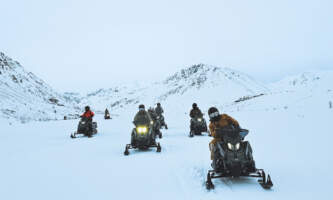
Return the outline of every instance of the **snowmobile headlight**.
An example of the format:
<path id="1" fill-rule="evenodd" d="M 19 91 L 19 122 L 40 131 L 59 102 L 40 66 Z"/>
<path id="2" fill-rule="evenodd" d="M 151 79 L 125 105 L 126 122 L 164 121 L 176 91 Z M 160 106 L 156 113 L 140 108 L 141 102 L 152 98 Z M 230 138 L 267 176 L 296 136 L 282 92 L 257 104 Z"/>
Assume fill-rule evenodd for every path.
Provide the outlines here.
<path id="1" fill-rule="evenodd" d="M 83 122 L 82 120 L 81 124 L 85 124 L 84 120 Z"/>
<path id="2" fill-rule="evenodd" d="M 149 123 L 152 125 L 155 123 L 152 121 Z"/>
<path id="3" fill-rule="evenodd" d="M 238 150 L 240 149 L 240 143 L 238 143 L 235 145 L 235 149 Z"/>
<path id="4" fill-rule="evenodd" d="M 198 121 L 201 122 L 203 120 L 200 118 L 198 118 Z"/>
<path id="5" fill-rule="evenodd" d="M 147 127 L 137 127 L 137 133 L 141 134 L 142 135 L 147 133 L 148 131 Z"/>
<path id="6" fill-rule="evenodd" d="M 234 150 L 234 145 L 230 144 L 232 143 L 227 143 L 228 149 L 230 150 Z"/>

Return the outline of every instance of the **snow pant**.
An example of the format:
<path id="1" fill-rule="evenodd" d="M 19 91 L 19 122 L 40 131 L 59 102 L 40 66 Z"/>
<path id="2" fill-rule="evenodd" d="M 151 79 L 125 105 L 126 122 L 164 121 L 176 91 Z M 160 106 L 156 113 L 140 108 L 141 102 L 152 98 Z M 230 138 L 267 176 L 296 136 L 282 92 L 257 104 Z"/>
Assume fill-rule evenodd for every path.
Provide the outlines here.
<path id="1" fill-rule="evenodd" d="M 209 143 L 209 147 L 211 154 L 211 160 L 214 160 L 214 153 L 216 149 L 216 144 L 222 141 L 220 138 L 215 138 Z"/>

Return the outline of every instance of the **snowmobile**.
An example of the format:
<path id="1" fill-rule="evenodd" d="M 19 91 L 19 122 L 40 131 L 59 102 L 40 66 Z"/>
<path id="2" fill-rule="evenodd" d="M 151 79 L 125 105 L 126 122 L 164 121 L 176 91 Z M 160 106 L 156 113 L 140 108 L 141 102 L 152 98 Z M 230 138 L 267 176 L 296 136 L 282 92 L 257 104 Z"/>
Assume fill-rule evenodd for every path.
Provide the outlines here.
<path id="1" fill-rule="evenodd" d="M 105 111 L 104 119 L 106 120 L 111 119 L 110 113 L 109 112 L 107 108 Z"/>
<path id="2" fill-rule="evenodd" d="M 202 135 L 202 132 L 208 132 L 206 120 L 202 117 L 195 117 L 197 118 L 192 118 L 190 124 L 191 122 L 190 129 L 190 135 L 188 136 L 193 137 L 195 135 Z"/>
<path id="3" fill-rule="evenodd" d="M 77 131 L 71 134 L 71 138 L 75 138 L 78 136 L 76 135 L 83 134 L 84 136 L 91 137 L 93 136 L 91 135 L 97 134 L 97 122 L 91 122 L 88 118 L 84 117 L 81 117 L 81 121 L 80 119 L 78 126 Z M 92 126 L 92 130 L 90 130 L 89 126 Z"/>
<path id="4" fill-rule="evenodd" d="M 157 121 L 159 121 L 161 129 L 163 126 L 167 131 L 168 127 L 166 123 L 165 124 L 165 119 L 163 115 L 158 115 L 157 117 Z"/>
<path id="5" fill-rule="evenodd" d="M 270 175 L 266 175 L 263 169 L 257 169 L 252 154 L 252 149 L 250 143 L 247 141 L 243 141 L 245 137 L 249 131 L 245 129 L 236 128 L 232 128 L 224 128 L 216 131 L 217 137 L 222 139 L 222 142 L 217 143 L 213 151 L 214 155 L 214 159 L 212 165 L 213 170 L 209 170 L 207 175 L 206 188 L 209 190 L 215 188 L 211 180 L 217 178 L 229 177 L 233 178 L 244 177 L 250 177 L 259 178 L 258 182 L 265 189 L 270 189 L 273 185 Z"/>
<path id="6" fill-rule="evenodd" d="M 160 143 L 156 142 L 155 135 L 155 133 L 153 131 L 153 121 L 150 125 L 148 124 L 137 124 L 135 128 L 133 130 L 131 136 L 131 144 L 127 144 L 125 150 L 124 155 L 129 155 L 129 149 L 135 149 L 146 150 L 152 147 L 156 147 L 157 148 L 157 152 L 161 152 L 161 147 Z"/>

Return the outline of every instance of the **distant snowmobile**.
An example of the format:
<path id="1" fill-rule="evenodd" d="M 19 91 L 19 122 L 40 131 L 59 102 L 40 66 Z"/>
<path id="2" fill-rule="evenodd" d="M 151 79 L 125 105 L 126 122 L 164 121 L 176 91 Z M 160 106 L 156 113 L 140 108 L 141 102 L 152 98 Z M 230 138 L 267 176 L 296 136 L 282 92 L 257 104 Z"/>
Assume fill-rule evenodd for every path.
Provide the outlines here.
<path id="1" fill-rule="evenodd" d="M 109 112 L 107 108 L 105 111 L 104 119 L 106 120 L 111 119 L 110 113 Z"/>
<path id="2" fill-rule="evenodd" d="M 196 118 L 192 118 L 190 124 L 191 122 L 190 127 L 190 135 L 188 136 L 193 137 L 195 135 L 202 135 L 202 132 L 208 132 L 206 120 L 202 117 L 194 117 Z"/>
<path id="3" fill-rule="evenodd" d="M 245 137 L 249 131 L 244 129 L 224 128 L 223 129 L 217 130 L 216 133 L 223 142 L 217 143 L 216 147 L 214 151 L 214 159 L 212 165 L 213 170 L 209 170 L 207 175 L 206 188 L 209 190 L 215 188 L 211 180 L 215 178 L 232 177 L 236 178 L 239 177 L 250 177 L 259 178 L 258 182 L 265 189 L 270 189 L 273 185 L 269 174 L 267 177 L 263 169 L 257 169 L 255 165 L 252 154 L 252 149 L 248 141 L 243 141 Z"/>
<path id="4" fill-rule="evenodd" d="M 81 121 L 80 119 L 78 126 L 77 131 L 71 134 L 71 138 L 77 138 L 77 135 L 82 134 L 85 136 L 90 137 L 92 137 L 92 135 L 97 134 L 97 122 L 91 122 L 88 118 L 84 117 L 81 117 Z M 92 128 L 92 130 L 90 130 L 89 126 L 93 127 Z"/>
<path id="5" fill-rule="evenodd" d="M 152 147 L 156 147 L 157 148 L 157 152 L 161 152 L 161 147 L 160 143 L 156 142 L 155 138 L 155 134 L 153 131 L 153 126 L 148 124 L 137 124 L 135 128 L 133 130 L 131 136 L 131 144 L 127 144 L 126 147 L 124 154 L 125 156 L 129 155 L 129 149 L 137 149 L 144 150 L 148 149 Z"/>

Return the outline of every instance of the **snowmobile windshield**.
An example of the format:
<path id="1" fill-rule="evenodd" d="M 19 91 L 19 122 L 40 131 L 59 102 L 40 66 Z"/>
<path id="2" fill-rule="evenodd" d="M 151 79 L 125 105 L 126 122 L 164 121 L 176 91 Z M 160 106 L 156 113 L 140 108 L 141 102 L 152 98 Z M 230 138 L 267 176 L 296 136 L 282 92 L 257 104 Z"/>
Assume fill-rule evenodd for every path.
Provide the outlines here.
<path id="1" fill-rule="evenodd" d="M 240 134 L 241 137 L 244 138 L 248 135 L 249 131 L 245 129 L 241 129 L 239 134 Z"/>
<path id="2" fill-rule="evenodd" d="M 81 117 L 81 121 L 84 122 L 86 122 L 90 120 L 86 117 Z"/>
<path id="3" fill-rule="evenodd" d="M 242 129 L 234 129 L 226 128 L 216 129 L 216 137 L 221 138 L 226 142 L 228 143 L 235 144 L 239 143 L 248 133 L 248 130 Z"/>

